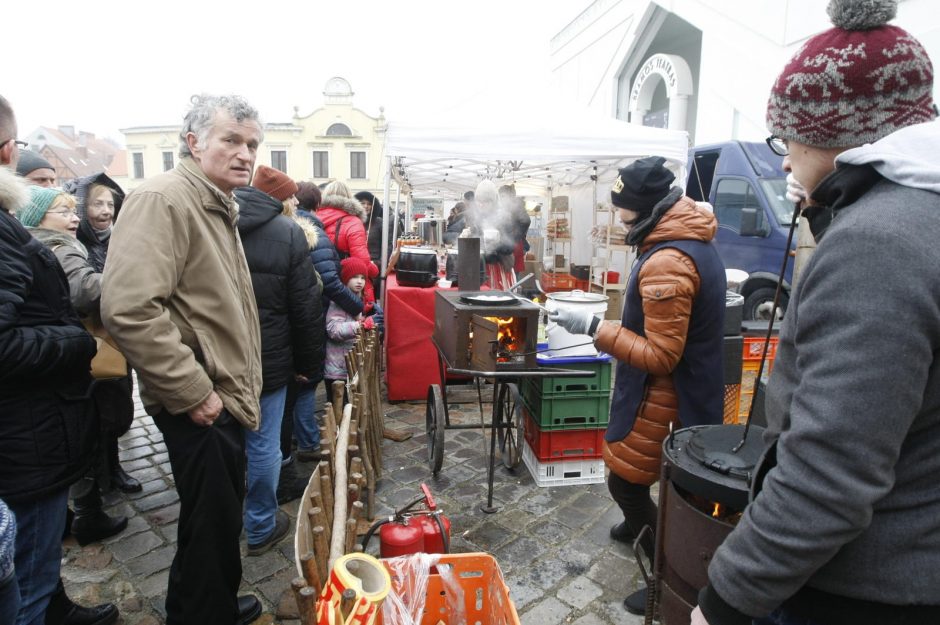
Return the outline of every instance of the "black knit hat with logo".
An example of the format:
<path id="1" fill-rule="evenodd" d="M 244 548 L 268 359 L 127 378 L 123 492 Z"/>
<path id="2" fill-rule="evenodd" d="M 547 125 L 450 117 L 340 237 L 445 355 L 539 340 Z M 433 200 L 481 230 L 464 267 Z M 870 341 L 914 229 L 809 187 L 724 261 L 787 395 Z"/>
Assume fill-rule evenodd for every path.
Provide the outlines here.
<path id="1" fill-rule="evenodd" d="M 620 169 L 619 174 L 611 189 L 611 202 L 616 207 L 635 211 L 642 216 L 650 213 L 655 205 L 667 195 L 675 178 L 674 174 L 664 167 L 665 157 L 653 156 L 636 160 L 627 167 Z"/>

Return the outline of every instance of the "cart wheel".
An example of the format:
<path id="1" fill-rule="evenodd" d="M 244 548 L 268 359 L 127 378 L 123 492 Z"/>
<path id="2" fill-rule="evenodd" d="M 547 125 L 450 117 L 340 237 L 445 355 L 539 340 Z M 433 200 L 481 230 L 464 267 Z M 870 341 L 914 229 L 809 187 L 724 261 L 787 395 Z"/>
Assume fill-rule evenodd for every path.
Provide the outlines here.
<path id="1" fill-rule="evenodd" d="M 516 384 L 512 383 L 505 383 L 500 388 L 497 405 L 497 436 L 503 464 L 507 469 L 515 469 L 522 460 L 521 447 L 524 435 L 521 405 L 522 399 Z"/>
<path id="2" fill-rule="evenodd" d="M 429 386 L 426 408 L 426 425 L 428 456 L 429 466 L 433 475 L 437 475 L 442 466 L 443 456 L 445 421 L 445 406 L 440 385 L 434 384 Z"/>

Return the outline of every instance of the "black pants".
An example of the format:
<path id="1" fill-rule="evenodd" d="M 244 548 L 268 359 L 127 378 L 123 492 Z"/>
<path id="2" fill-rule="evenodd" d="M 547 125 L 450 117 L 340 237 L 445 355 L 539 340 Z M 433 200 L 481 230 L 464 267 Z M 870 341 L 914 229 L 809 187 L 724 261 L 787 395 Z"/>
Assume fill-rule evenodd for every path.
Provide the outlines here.
<path id="1" fill-rule="evenodd" d="M 657 508 L 650 495 L 650 487 L 636 484 L 623 479 L 611 472 L 608 478 L 608 488 L 614 500 L 623 512 L 626 525 L 634 536 L 638 535 L 644 526 L 648 525 L 655 533 L 657 520 Z M 654 553 L 654 544 L 653 535 L 646 534 L 641 544 L 648 557 L 652 560 Z"/>
<path id="2" fill-rule="evenodd" d="M 187 415 L 172 415 L 164 411 L 153 418 L 163 435 L 180 501 L 177 551 L 170 569 L 166 601 L 167 625 L 234 625 L 238 615 L 237 594 L 242 572 L 239 545 L 239 538 L 242 527 L 242 506 L 245 494 L 245 452 L 243 427 L 225 409 L 211 427 L 196 426 Z"/>

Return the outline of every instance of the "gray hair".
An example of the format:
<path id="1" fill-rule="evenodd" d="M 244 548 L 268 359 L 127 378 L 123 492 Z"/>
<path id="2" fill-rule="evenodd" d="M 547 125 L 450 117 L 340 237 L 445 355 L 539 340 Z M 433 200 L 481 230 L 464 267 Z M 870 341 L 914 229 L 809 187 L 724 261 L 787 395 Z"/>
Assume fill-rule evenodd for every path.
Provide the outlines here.
<path id="1" fill-rule="evenodd" d="M 0 133 L 13 135 L 17 132 L 15 116 L 12 107 L 6 98 L 0 95 Z M 8 137 L 1 137 L 7 139 L 16 139 L 15 135 Z"/>
<path id="2" fill-rule="evenodd" d="M 191 157 L 192 155 L 186 140 L 187 135 L 191 132 L 196 135 L 197 143 L 200 147 L 204 146 L 212 127 L 216 112 L 223 111 L 229 113 L 237 122 L 250 121 L 257 122 L 262 131 L 263 141 L 263 125 L 260 119 L 258 111 L 247 102 L 243 97 L 236 95 L 215 96 L 204 94 L 191 96 L 191 108 L 185 117 L 180 135 L 179 157 Z"/>

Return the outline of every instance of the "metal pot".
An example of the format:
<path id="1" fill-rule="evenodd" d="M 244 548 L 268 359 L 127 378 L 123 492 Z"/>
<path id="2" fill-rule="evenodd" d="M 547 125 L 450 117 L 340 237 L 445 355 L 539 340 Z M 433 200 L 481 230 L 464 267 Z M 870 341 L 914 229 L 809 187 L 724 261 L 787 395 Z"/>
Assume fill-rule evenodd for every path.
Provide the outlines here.
<path id="1" fill-rule="evenodd" d="M 405 246 L 400 249 L 399 258 L 396 265 L 396 270 L 409 271 L 422 271 L 436 276 L 438 272 L 438 259 L 436 250 L 423 247 Z"/>
<path id="2" fill-rule="evenodd" d="M 569 309 L 579 312 L 587 312 L 596 314 L 603 317 L 607 310 L 609 297 L 605 295 L 576 290 L 568 292 L 556 292 L 547 294 L 546 308 L 550 311 L 565 309 Z M 546 327 L 549 349 L 548 354 L 561 357 L 574 356 L 595 356 L 597 352 L 590 337 L 586 335 L 573 335 L 560 326 L 550 322 Z"/>
<path id="3" fill-rule="evenodd" d="M 445 227 L 446 219 L 434 216 L 428 216 L 417 220 L 417 231 L 426 246 L 443 246 L 443 234 Z"/>

